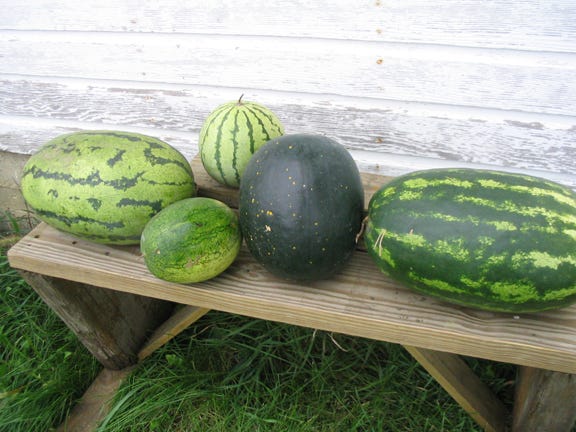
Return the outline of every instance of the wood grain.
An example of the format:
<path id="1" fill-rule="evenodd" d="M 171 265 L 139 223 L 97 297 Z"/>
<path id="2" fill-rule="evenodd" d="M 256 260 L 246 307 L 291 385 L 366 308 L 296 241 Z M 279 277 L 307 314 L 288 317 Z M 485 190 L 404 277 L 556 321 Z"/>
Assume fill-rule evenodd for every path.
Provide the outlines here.
<path id="1" fill-rule="evenodd" d="M 395 176 L 412 170 L 450 165 L 532 170 L 549 179 L 560 173 L 562 184 L 576 185 L 574 134 L 576 127 L 576 26 L 576 7 L 568 0 L 541 2 L 519 0 L 476 3 L 462 0 L 431 4 L 423 0 L 407 2 L 366 1 L 302 4 L 282 0 L 273 4 L 241 1 L 234 9 L 222 1 L 189 4 L 173 1 L 142 5 L 132 0 L 81 3 L 57 0 L 48 7 L 36 0 L 28 0 L 15 4 L 6 1 L 0 21 L 0 149 L 29 154 L 58 133 L 81 129 L 107 129 L 143 130 L 167 140 L 189 157 L 197 153 L 198 130 L 207 113 L 222 101 L 236 99 L 240 93 L 249 93 L 279 113 L 290 132 L 314 132 L 333 136 L 366 161 L 365 169 Z"/>
<path id="2" fill-rule="evenodd" d="M 82 343 L 103 366 L 112 370 L 119 370 L 136 363 L 138 351 L 152 331 L 170 315 L 173 308 L 172 304 L 149 297 L 142 297 L 118 290 L 108 290 L 100 288 L 98 284 L 92 285 L 76 281 L 63 274 L 59 279 L 39 272 L 20 271 L 21 275 L 46 303 L 79 338 Z"/>
<path id="3" fill-rule="evenodd" d="M 337 140 L 350 149 L 380 154 L 382 161 L 390 154 L 456 163 L 485 164 L 503 167 L 565 173 L 576 173 L 576 158 L 573 138 L 576 127 L 576 117 L 536 116 L 525 113 L 496 112 L 458 107 L 438 107 L 391 103 L 372 99 L 346 98 L 329 95 L 311 97 L 254 90 L 244 95 L 245 100 L 255 100 L 271 108 L 284 123 L 287 133 L 310 132 L 324 134 Z M 178 139 L 172 143 L 186 154 L 196 154 L 199 131 L 209 112 L 221 103 L 238 98 L 241 91 L 237 89 L 220 89 L 181 85 L 169 86 L 154 83 L 52 79 L 40 77 L 23 79 L 15 76 L 0 79 L 0 114 L 10 118 L 81 122 L 88 128 L 102 129 L 147 128 L 154 135 L 186 134 L 187 140 Z M 42 143 L 22 140 L 18 146 L 4 139 L 0 145 L 7 150 L 26 152 L 37 148 Z"/>
<path id="4" fill-rule="evenodd" d="M 430 349 L 571 373 L 576 372 L 576 306 L 538 314 L 514 315 L 483 312 L 449 305 L 406 289 L 382 275 L 366 254 L 358 251 L 343 271 L 332 279 L 301 285 L 274 278 L 252 259 L 245 249 L 228 270 L 216 278 L 200 284 L 182 285 L 161 281 L 149 274 L 137 249 L 109 247 L 79 240 L 42 224 L 9 251 L 9 259 L 12 266 L 56 277 L 63 277 L 116 290 L 212 309 L 260 318 Z"/>
<path id="5" fill-rule="evenodd" d="M 66 32 L 0 32 L 0 73 L 40 76 L 63 76 L 97 80 L 104 79 L 192 84 L 315 94 L 331 94 L 392 100 L 525 111 L 572 116 L 576 110 L 576 56 L 565 54 L 550 55 L 538 52 L 498 52 L 423 45 L 409 49 L 399 46 L 374 44 L 343 40 L 322 40 L 291 38 L 267 38 L 190 34 L 186 35 L 125 33 L 121 34 Z"/>
<path id="6" fill-rule="evenodd" d="M 412 156 L 405 156 L 389 153 L 369 152 L 350 150 L 359 168 L 362 172 L 386 176 L 397 176 L 420 169 L 456 167 L 490 169 L 498 169 L 506 171 L 524 173 L 546 178 L 576 189 L 576 174 L 563 172 L 524 169 L 493 165 L 469 163 Z M 44 121 L 37 119 L 32 122 L 24 118 L 12 117 L 4 120 L 0 115 L 0 159 L 2 155 L 1 150 L 11 149 L 23 153 L 32 153 L 49 140 L 59 135 L 72 132 L 89 129 L 111 129 L 109 125 L 75 122 Z M 195 135 L 186 133 L 182 134 L 172 130 L 139 128 L 125 126 L 120 129 L 123 130 L 151 135 L 164 140 L 172 145 L 182 152 L 185 157 L 192 159 L 197 153 Z M 575 159 L 569 158 L 565 162 L 570 163 Z"/>
<path id="7" fill-rule="evenodd" d="M 52 0 L 49 7 L 41 7 L 37 0 L 10 1 L 0 0 L 0 29 L 78 31 L 197 33 L 351 39 L 379 42 L 384 41 L 533 50 L 574 52 L 576 35 L 576 10 L 571 0 L 551 0 L 544 2 L 524 0 L 496 0 L 481 3 L 461 0 L 430 3 L 426 0 L 412 0 L 408 2 L 331 0 L 328 6 L 325 2 L 295 2 L 288 0 L 269 2 L 262 0 L 238 0 L 232 8 L 224 0 L 212 0 L 208 2 L 183 2 L 176 0 L 143 3 L 137 0 L 87 0 L 80 3 L 73 0 Z"/>
<path id="8" fill-rule="evenodd" d="M 526 367 L 519 368 L 518 381 L 516 388 L 513 425 L 512 432 L 539 432 L 543 431 L 570 432 L 576 424 L 576 375 L 556 372 Z"/>

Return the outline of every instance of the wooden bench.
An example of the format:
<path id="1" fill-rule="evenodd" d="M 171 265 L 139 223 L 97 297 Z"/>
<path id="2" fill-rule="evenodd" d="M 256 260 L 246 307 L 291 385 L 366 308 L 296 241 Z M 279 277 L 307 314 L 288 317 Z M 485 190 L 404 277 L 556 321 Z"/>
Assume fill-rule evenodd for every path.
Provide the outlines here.
<path id="1" fill-rule="evenodd" d="M 334 278 L 307 284 L 298 284 L 278 279 L 269 274 L 243 249 L 233 265 L 218 277 L 200 284 L 182 285 L 159 280 L 148 272 L 137 247 L 114 247 L 95 244 L 58 231 L 42 223 L 9 251 L 9 261 L 74 332 L 95 357 L 108 369 L 121 369 L 141 360 L 211 309 L 258 318 L 402 344 L 486 431 L 507 431 L 512 416 L 512 431 L 558 432 L 571 430 L 576 414 L 576 306 L 538 314 L 515 315 L 485 312 L 450 305 L 411 291 L 384 276 L 361 248 L 356 251 L 350 263 Z M 459 355 L 476 357 L 519 365 L 515 405 L 511 414 Z M 196 157 L 193 167 L 200 195 L 216 198 L 237 207 L 237 191 L 222 187 L 208 177 Z M 367 198 L 388 179 L 374 175 L 363 175 Z"/>

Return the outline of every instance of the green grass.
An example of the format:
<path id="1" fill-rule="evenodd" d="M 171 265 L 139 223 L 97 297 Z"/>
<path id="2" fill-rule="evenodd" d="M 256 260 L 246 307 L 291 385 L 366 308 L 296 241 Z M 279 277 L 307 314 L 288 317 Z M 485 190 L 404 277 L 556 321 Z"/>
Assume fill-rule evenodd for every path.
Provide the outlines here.
<path id="1" fill-rule="evenodd" d="M 94 377 L 99 368 L 97 364 L 55 314 L 50 311 L 35 293 L 8 264 L 5 251 L 9 241 L 3 236 L 0 257 L 0 432 L 16 432 L 47 431 L 60 423 Z"/>
<path id="2" fill-rule="evenodd" d="M 480 429 L 429 375 L 399 346 L 374 341 L 219 313 L 211 312 L 195 325 L 157 352 L 137 369 L 118 393 L 111 414 L 104 422 L 100 431 L 375 431 L 476 431 Z M 510 399 L 512 367 L 507 365 L 498 366 L 503 375 L 498 378 L 491 363 L 475 361 L 474 367 L 487 378 L 504 399 Z"/>
<path id="3" fill-rule="evenodd" d="M 481 431 L 474 422 L 401 346 L 226 314 L 213 311 L 156 352 L 139 366 L 123 384 L 112 405 L 112 410 L 102 423 L 99 432 L 262 431 Z M 8 264 L 5 251 L 8 241 L 5 236 L 0 258 L 0 432 L 48 431 L 60 424 L 100 369 L 98 365 L 70 332 Z M 515 368 L 511 365 L 468 359 L 473 367 L 510 406 Z"/>

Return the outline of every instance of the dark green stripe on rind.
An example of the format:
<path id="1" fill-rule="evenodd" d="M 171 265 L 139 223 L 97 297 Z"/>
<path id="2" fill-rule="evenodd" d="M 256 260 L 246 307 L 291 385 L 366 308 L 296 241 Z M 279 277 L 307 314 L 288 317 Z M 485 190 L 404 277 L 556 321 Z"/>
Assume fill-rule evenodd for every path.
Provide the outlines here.
<path id="1" fill-rule="evenodd" d="M 30 174 L 35 179 L 40 179 L 61 181 L 70 185 L 93 186 L 109 186 L 118 190 L 126 190 L 138 184 L 144 172 L 137 173 L 131 178 L 124 177 L 112 180 L 103 180 L 100 175 L 99 171 L 92 172 L 85 177 L 76 177 L 70 174 L 59 172 L 55 172 L 41 169 L 37 166 L 33 165 L 25 169 L 23 174 L 26 175 Z"/>
<path id="2" fill-rule="evenodd" d="M 281 130 L 271 131 L 273 130 L 268 131 L 267 128 L 262 119 L 267 119 L 271 128 L 275 126 L 276 124 L 270 113 L 261 109 L 256 106 L 246 106 L 246 110 L 251 113 L 253 117 L 256 122 L 261 128 L 263 132 L 265 141 L 268 141 L 273 138 L 279 135 Z"/>
<path id="3" fill-rule="evenodd" d="M 241 111 L 237 110 L 234 117 L 234 127 L 231 138 L 233 148 L 232 159 L 232 164 L 231 162 L 234 178 L 233 184 L 239 184 L 240 180 L 240 173 L 238 167 L 238 160 L 239 156 L 238 153 L 240 146 L 238 139 L 238 137 L 240 130 L 238 122 L 238 118 Z"/>
<path id="4" fill-rule="evenodd" d="M 124 221 L 116 221 L 108 222 L 82 216 L 66 217 L 51 211 L 47 211 L 40 209 L 35 209 L 35 214 L 42 220 L 52 226 L 61 230 L 77 235 L 82 238 L 96 242 L 122 245 L 137 244 L 140 239 L 140 232 L 126 235 L 120 234 L 114 234 L 115 231 L 121 231 L 125 226 Z M 99 233 L 95 233 L 93 227 L 98 226 L 102 228 Z M 88 228 L 92 227 L 92 229 L 83 229 L 79 230 L 77 226 L 83 226 Z"/>
<path id="5" fill-rule="evenodd" d="M 215 170 L 208 171 L 220 182 L 229 186 L 233 185 L 233 181 L 229 180 L 224 168 L 225 152 L 223 152 L 222 147 L 230 142 L 232 143 L 232 161 L 225 165 L 236 173 L 237 172 L 236 163 L 238 142 L 237 137 L 238 131 L 237 120 L 239 106 L 237 102 L 224 105 L 223 109 L 217 109 L 213 118 L 209 121 L 209 125 L 206 130 L 208 131 L 213 127 L 216 131 L 216 136 L 213 142 L 210 142 L 211 146 L 207 146 L 204 140 L 202 142 L 203 148 L 208 148 L 213 147 L 212 152 L 202 151 L 202 160 L 206 166 L 211 166 L 212 161 L 215 165 Z M 234 112 L 234 128 L 231 128 L 227 123 Z"/>
<path id="6" fill-rule="evenodd" d="M 207 151 L 214 151 L 216 140 L 211 138 L 211 133 L 213 130 L 220 131 L 222 121 L 220 119 L 223 113 L 227 114 L 234 107 L 229 104 L 224 104 L 213 111 L 206 120 L 200 132 L 199 143 L 200 152 L 202 161 L 205 162 L 215 160 L 215 154 L 209 153 Z"/>
<path id="7" fill-rule="evenodd" d="M 121 198 L 116 205 L 118 208 L 127 207 L 149 207 L 151 210 L 150 214 L 151 216 L 159 212 L 164 206 L 162 200 L 158 200 L 154 201 L 145 199 L 141 199 Z"/>
<path id="8" fill-rule="evenodd" d="M 476 170 L 430 170 L 397 178 L 375 194 L 371 201 L 365 237 L 369 252 L 381 269 L 412 287 L 456 303 L 494 310 L 523 311 L 539 310 L 563 306 L 576 300 L 576 194 L 570 190 L 549 181 L 527 176 Z"/>
<path id="9" fill-rule="evenodd" d="M 74 137 L 76 139 L 81 135 L 92 136 L 96 136 L 99 141 L 102 137 L 106 137 L 118 139 L 124 139 L 133 142 L 147 141 L 147 137 L 143 135 L 131 133 L 124 132 L 108 131 L 83 131 L 85 132 L 76 133 L 69 135 Z"/>
<path id="10" fill-rule="evenodd" d="M 245 167 L 254 152 L 267 141 L 282 134 L 283 128 L 279 121 L 273 113 L 260 105 L 250 102 L 235 102 L 222 105 L 214 110 L 207 118 L 201 130 L 199 143 L 202 162 L 206 170 L 214 179 L 226 185 L 236 187 L 238 186 Z"/>
<path id="11" fill-rule="evenodd" d="M 182 159 L 171 158 L 159 156 L 154 154 L 154 150 L 160 148 L 152 145 L 148 149 L 144 149 L 144 155 L 147 161 L 152 165 L 175 165 L 179 167 L 184 171 L 191 172 L 191 169 L 189 164 L 186 160 Z"/>
<path id="12" fill-rule="evenodd" d="M 217 131 L 216 138 L 214 144 L 213 157 L 213 161 L 215 162 L 217 171 L 218 173 L 219 181 L 226 183 L 222 163 L 222 152 L 221 150 L 223 138 L 224 126 L 227 120 L 234 109 L 234 106 L 229 106 L 224 112 L 214 117 L 213 124 Z M 205 154 L 206 153 L 202 153 L 204 158 Z M 218 124 L 215 120 L 219 120 Z"/>
<path id="13" fill-rule="evenodd" d="M 126 152 L 126 150 L 118 150 L 114 157 L 110 158 L 107 162 L 108 166 L 112 167 L 117 163 L 121 161 L 123 156 Z"/>
<path id="14" fill-rule="evenodd" d="M 95 211 L 98 211 L 99 209 L 102 205 L 102 201 L 101 199 L 93 198 L 87 198 L 87 200 Z"/>
<path id="15" fill-rule="evenodd" d="M 196 192 L 193 176 L 189 163 L 179 152 L 162 141 L 139 134 L 91 131 L 64 135 L 49 142 L 30 158 L 24 169 L 21 184 L 24 196 L 30 208 L 38 213 L 40 219 L 61 229 L 97 241 L 123 244 L 136 243 L 145 223 L 162 208 L 176 200 L 194 196 Z M 116 221 L 122 222 L 124 226 L 114 225 Z"/>
<path id="16" fill-rule="evenodd" d="M 254 128 L 247 113 L 244 111 L 242 111 L 243 116 L 244 115 L 248 138 L 249 146 L 249 150 L 252 154 L 257 150 L 256 146 L 256 142 L 254 134 Z"/>
<path id="17" fill-rule="evenodd" d="M 47 210 L 39 209 L 35 209 L 36 214 L 41 217 L 48 218 L 63 224 L 70 227 L 75 224 L 80 223 L 86 223 L 98 225 L 105 227 L 107 230 L 111 230 L 119 228 L 124 228 L 126 224 L 122 221 L 104 221 L 96 219 L 78 215 L 73 217 L 65 216 L 55 212 Z"/>

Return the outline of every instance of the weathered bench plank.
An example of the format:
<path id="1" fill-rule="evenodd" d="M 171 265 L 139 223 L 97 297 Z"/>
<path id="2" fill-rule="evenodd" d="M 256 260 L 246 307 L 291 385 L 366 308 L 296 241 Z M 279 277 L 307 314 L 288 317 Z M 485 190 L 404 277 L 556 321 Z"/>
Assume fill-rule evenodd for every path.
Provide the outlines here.
<path id="1" fill-rule="evenodd" d="M 451 305 L 413 292 L 385 277 L 374 265 L 366 253 L 357 251 L 342 273 L 331 279 L 302 285 L 274 278 L 244 250 L 233 265 L 217 278 L 199 284 L 183 285 L 161 281 L 149 273 L 137 248 L 111 247 L 80 240 L 42 224 L 9 251 L 9 259 L 12 266 L 54 277 L 71 279 L 78 282 L 210 309 L 214 309 L 271 320 L 430 349 L 570 373 L 576 373 L 576 306 L 554 311 L 516 316 L 509 314 L 484 312 Z"/>
<path id="2" fill-rule="evenodd" d="M 519 371 L 515 399 L 513 426 L 513 432 L 542 432 L 547 431 L 562 432 L 571 430 L 576 420 L 576 375 L 526 367 L 520 367 Z"/>

